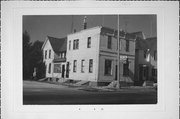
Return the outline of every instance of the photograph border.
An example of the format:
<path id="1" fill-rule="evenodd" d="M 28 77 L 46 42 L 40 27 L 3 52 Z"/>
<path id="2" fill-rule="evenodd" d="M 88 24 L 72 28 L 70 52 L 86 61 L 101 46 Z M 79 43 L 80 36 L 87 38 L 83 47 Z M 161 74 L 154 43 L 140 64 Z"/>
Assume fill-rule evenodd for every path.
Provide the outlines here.
<path id="1" fill-rule="evenodd" d="M 71 117 L 78 118 L 78 115 L 82 114 L 84 118 L 87 116 L 82 113 L 89 113 L 88 115 L 93 114 L 90 116 L 94 117 L 101 114 L 102 117 L 108 118 L 108 116 L 106 115 L 115 114 L 111 117 L 115 117 L 119 115 L 123 117 L 130 118 L 134 117 L 141 118 L 148 114 L 152 118 L 157 118 L 157 116 L 163 119 L 167 118 L 177 118 L 178 116 L 177 110 L 175 110 L 179 105 L 178 100 L 179 102 L 178 89 L 179 89 L 178 66 L 179 65 L 178 61 L 173 61 L 180 58 L 173 54 L 178 54 L 178 45 L 179 47 L 178 39 L 179 29 L 178 31 L 179 22 L 178 24 L 179 19 L 178 12 L 179 8 L 177 2 L 107 2 L 84 2 L 80 1 L 76 2 L 68 1 L 70 2 L 45 2 L 41 1 L 37 2 L 8 2 L 2 1 L 2 30 L 1 34 L 2 38 L 2 49 L 7 49 L 2 51 L 2 80 L 2 90 L 2 102 L 3 111 L 2 115 L 5 117 L 17 118 L 20 117 L 25 117 L 29 115 L 35 118 L 41 117 L 48 118 L 52 117 L 57 118 L 62 116 L 62 118 L 66 118 L 65 114 L 72 113 L 76 116 L 70 115 L 69 119 Z M 112 105 L 23 105 L 23 96 L 22 92 L 23 88 L 22 75 L 22 16 L 25 15 L 77 15 L 88 14 L 157 14 L 157 34 L 158 70 L 158 104 L 150 104 Z M 169 41 L 169 38 L 173 38 L 172 42 Z M 169 71 L 170 68 L 173 68 L 173 72 Z M 170 81 L 168 78 L 171 78 L 175 79 Z M 172 34 L 171 29 L 174 28 L 173 32 Z M 127 114 L 131 111 L 131 115 Z M 166 47 L 170 48 L 167 51 Z M 141 113 L 141 115 L 137 114 Z M 105 113 L 110 112 L 107 114 Z"/>

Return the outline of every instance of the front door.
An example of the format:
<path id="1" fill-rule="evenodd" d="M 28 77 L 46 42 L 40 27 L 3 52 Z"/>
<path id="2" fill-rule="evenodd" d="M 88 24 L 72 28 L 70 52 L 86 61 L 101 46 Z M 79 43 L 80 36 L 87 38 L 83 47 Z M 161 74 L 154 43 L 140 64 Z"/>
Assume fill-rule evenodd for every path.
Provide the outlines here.
<path id="1" fill-rule="evenodd" d="M 65 65 L 62 65 L 62 78 L 64 78 L 65 69 Z"/>

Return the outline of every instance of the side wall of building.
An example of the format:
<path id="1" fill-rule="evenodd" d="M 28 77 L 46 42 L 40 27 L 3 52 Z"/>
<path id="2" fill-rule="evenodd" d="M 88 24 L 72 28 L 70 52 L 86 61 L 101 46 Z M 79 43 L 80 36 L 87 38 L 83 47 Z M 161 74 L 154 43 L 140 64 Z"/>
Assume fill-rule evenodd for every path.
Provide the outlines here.
<path id="1" fill-rule="evenodd" d="M 69 61 L 70 66 L 69 67 L 69 77 L 70 79 L 79 80 L 84 80 L 96 82 L 98 77 L 98 62 L 99 42 L 100 32 L 100 28 L 96 27 L 95 28 L 89 29 L 84 30 L 73 34 L 68 35 L 67 46 L 67 64 Z M 73 49 L 73 43 L 75 39 L 79 39 L 79 48 L 77 49 Z M 93 61 L 93 66 L 92 71 L 90 74 L 89 69 L 89 60 L 92 59 Z M 91 37 L 91 47 L 89 48 L 87 48 L 87 43 L 88 37 Z M 76 70 L 77 71 L 73 71 L 74 63 L 75 59 L 77 61 Z M 82 60 L 84 60 L 84 72 L 81 71 L 82 65 Z M 69 47 L 70 45 L 70 49 Z"/>

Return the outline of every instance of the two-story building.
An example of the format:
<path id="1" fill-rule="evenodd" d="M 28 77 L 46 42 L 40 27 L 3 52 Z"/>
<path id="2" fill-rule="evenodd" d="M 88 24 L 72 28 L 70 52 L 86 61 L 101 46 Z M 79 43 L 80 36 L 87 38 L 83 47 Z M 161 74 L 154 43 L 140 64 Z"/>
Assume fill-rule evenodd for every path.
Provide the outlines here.
<path id="1" fill-rule="evenodd" d="M 157 39 L 156 37 L 152 37 L 152 38 L 141 39 L 137 39 L 136 41 L 136 45 L 135 68 L 135 85 L 142 85 L 144 82 L 149 81 L 156 83 L 157 81 Z"/>
<path id="2" fill-rule="evenodd" d="M 105 83 L 109 83 L 117 79 L 117 30 L 105 27 L 98 26 L 96 27 L 91 28 L 87 29 L 84 29 L 78 32 L 70 34 L 67 37 L 67 62 L 68 66 L 69 76 L 70 79 L 79 80 L 86 80 L 91 82 L 92 83 L 100 85 Z M 135 35 L 127 33 L 120 31 L 121 46 L 120 53 L 120 80 L 122 81 L 129 82 L 133 82 L 134 78 L 134 71 L 135 49 Z"/>
<path id="3" fill-rule="evenodd" d="M 66 63 L 66 52 L 67 42 L 67 38 L 56 38 L 48 36 L 47 37 L 42 47 L 43 51 L 43 59 L 45 63 L 46 69 L 46 78 L 65 78 L 66 70 L 65 71 Z"/>

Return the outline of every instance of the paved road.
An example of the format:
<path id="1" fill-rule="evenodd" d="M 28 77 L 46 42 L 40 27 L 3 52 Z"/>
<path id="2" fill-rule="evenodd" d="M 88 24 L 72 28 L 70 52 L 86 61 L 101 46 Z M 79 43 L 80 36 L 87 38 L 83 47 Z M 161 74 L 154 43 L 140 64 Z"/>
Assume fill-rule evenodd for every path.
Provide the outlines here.
<path id="1" fill-rule="evenodd" d="M 32 81 L 24 81 L 23 84 L 23 104 L 41 104 L 45 105 L 54 104 L 156 104 L 157 100 L 157 93 L 154 89 L 134 88 L 125 89 L 121 89 L 118 91 L 107 91 L 95 90 L 90 88 L 76 87 L 71 87 L 60 85 L 44 83 Z M 91 90 L 92 91 L 87 91 L 87 90 Z"/>

